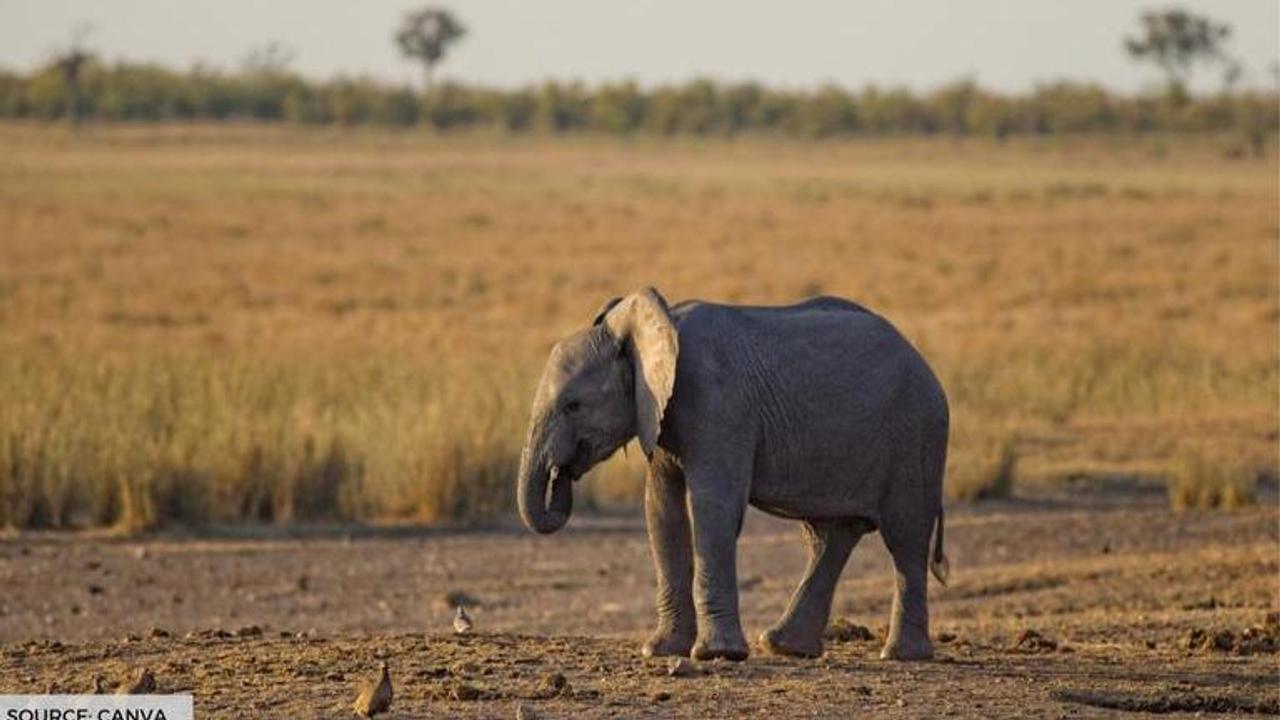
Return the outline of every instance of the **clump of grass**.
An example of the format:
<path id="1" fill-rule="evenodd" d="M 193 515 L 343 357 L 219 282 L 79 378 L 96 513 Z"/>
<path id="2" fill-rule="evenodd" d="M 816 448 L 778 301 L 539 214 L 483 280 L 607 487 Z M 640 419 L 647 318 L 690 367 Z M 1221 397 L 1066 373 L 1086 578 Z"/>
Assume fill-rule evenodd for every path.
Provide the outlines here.
<path id="1" fill-rule="evenodd" d="M 947 473 L 945 489 L 949 499 L 965 501 L 978 501 L 1007 498 L 1011 496 L 1017 472 L 1018 454 L 1015 439 L 1009 435 L 996 442 L 980 443 L 977 450 L 961 449 L 953 454 Z"/>
<path id="2" fill-rule="evenodd" d="M 1234 509 L 1255 503 L 1257 481 L 1259 476 L 1258 465 L 1236 449 L 1216 444 L 1201 443 L 1184 446 L 1172 462 L 1166 485 L 1171 508 L 1177 511 L 1192 509 Z"/>

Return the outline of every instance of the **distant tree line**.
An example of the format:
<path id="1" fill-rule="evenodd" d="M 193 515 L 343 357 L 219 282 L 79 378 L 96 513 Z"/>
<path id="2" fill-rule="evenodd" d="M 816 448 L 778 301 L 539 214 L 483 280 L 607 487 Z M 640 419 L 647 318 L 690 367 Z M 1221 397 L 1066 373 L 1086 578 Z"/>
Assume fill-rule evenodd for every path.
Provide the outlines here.
<path id="1" fill-rule="evenodd" d="M 817 138 L 862 135 L 921 135 L 944 134 L 1002 137 L 1013 135 L 1128 132 L 1243 132 L 1262 141 L 1280 125 L 1275 92 L 1226 92 L 1200 98 L 1172 92 L 1145 96 L 1118 95 L 1095 85 L 1066 82 L 1047 83 L 1026 94 L 1014 96 L 987 91 L 971 81 L 959 81 L 921 95 L 904 89 L 869 87 L 854 92 L 832 84 L 815 90 L 778 90 L 751 83 L 730 84 L 701 80 L 647 90 L 630 81 L 589 86 L 578 83 L 550 82 L 534 87 L 506 90 L 445 83 L 424 92 L 366 79 L 309 80 L 267 62 L 231 73 L 199 67 L 181 72 L 152 64 L 89 62 L 77 68 L 77 92 L 67 93 L 65 68 L 55 64 L 27 74 L 0 71 L 0 118 L 48 120 L 71 118 L 105 121 L 245 120 L 280 121 L 308 125 L 354 125 L 427 126 L 443 131 L 478 128 L 559 133 L 590 131 L 619 134 L 700 135 L 768 133 Z"/>

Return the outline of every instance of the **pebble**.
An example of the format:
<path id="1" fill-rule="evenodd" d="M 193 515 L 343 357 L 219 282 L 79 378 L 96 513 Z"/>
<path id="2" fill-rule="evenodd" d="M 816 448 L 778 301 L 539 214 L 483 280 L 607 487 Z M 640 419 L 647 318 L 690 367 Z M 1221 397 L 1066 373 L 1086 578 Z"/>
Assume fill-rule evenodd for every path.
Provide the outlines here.
<path id="1" fill-rule="evenodd" d="M 668 662 L 667 674 L 672 677 L 688 677 L 696 674 L 696 669 L 688 659 L 681 657 L 675 657 Z"/>

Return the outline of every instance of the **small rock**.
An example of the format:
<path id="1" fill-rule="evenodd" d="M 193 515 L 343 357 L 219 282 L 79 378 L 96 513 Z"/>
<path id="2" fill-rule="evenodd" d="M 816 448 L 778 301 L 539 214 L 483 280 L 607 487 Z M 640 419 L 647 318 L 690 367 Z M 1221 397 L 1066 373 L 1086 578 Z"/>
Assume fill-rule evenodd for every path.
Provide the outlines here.
<path id="1" fill-rule="evenodd" d="M 956 634 L 948 632 L 943 632 L 938 634 L 936 638 L 938 642 L 946 644 L 954 642 L 957 638 Z"/>
<path id="2" fill-rule="evenodd" d="M 155 692 L 157 685 L 154 674 L 147 668 L 142 668 L 132 678 L 121 683 L 116 689 L 115 694 L 146 694 Z"/>
<path id="3" fill-rule="evenodd" d="M 297 590 L 303 592 L 310 590 L 310 581 L 307 575 L 303 574 L 298 577 L 295 584 Z"/>
<path id="4" fill-rule="evenodd" d="M 263 631 L 261 627 L 256 625 L 247 625 L 236 630 L 235 635 L 242 638 L 253 637 L 257 637 L 262 635 Z"/>
<path id="5" fill-rule="evenodd" d="M 564 675 L 558 672 L 552 672 L 544 675 L 540 678 L 536 694 L 538 698 L 543 699 L 570 694 L 570 686 Z"/>
<path id="6" fill-rule="evenodd" d="M 454 684 L 450 689 L 450 695 L 454 700 L 461 701 L 472 701 L 480 698 L 480 691 L 474 686 L 464 683 L 459 682 Z"/>
<path id="7" fill-rule="evenodd" d="M 1052 652 L 1058 648 L 1058 643 L 1035 630 L 1031 629 L 1025 629 L 1017 638 L 1013 648 L 1025 652 L 1037 653 L 1040 652 Z"/>
<path id="8" fill-rule="evenodd" d="M 666 691 L 659 691 L 652 694 L 651 697 L 654 702 L 665 702 L 671 699 L 673 693 Z"/>
<path id="9" fill-rule="evenodd" d="M 539 716 L 533 708 L 532 706 L 522 703 L 517 706 L 515 716 L 517 720 L 538 720 Z"/>
<path id="10" fill-rule="evenodd" d="M 91 595 L 100 595 L 105 593 L 105 590 L 102 586 L 94 584 L 89 584 L 87 587 L 88 593 Z"/>
<path id="11" fill-rule="evenodd" d="M 133 549 L 133 557 L 137 560 L 144 560 L 149 557 L 149 553 L 148 549 L 144 546 L 139 546 Z"/>
<path id="12" fill-rule="evenodd" d="M 667 674 L 672 677 L 689 677 L 695 675 L 697 671 L 693 664 L 687 659 L 683 657 L 674 657 L 668 663 Z"/>
<path id="13" fill-rule="evenodd" d="M 148 636 L 153 639 L 168 638 L 171 636 L 170 632 L 162 628 L 156 627 L 152 627 L 149 631 Z"/>

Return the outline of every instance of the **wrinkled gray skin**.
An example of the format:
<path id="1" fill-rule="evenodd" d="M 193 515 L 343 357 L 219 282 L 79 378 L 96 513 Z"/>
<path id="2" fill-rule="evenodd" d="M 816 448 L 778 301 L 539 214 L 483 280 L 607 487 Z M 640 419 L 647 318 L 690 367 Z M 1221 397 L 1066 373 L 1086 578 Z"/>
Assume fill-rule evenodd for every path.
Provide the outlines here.
<path id="1" fill-rule="evenodd" d="M 879 529 L 892 557 L 897 579 L 889 632 L 881 657 L 906 660 L 929 658 L 927 568 L 945 583 L 946 559 L 942 551 L 941 491 L 948 433 L 948 408 L 943 390 L 922 357 L 887 321 L 851 302 L 825 296 L 787 307 L 750 307 L 687 301 L 671 308 L 654 289 L 609 301 L 594 324 L 555 345 L 535 397 L 518 483 L 518 505 L 525 524 L 538 533 L 554 533 L 567 523 L 572 509 L 572 482 L 635 436 L 649 459 L 645 500 L 647 525 L 657 577 L 657 629 L 644 645 L 644 654 L 743 659 L 749 654 L 738 616 L 736 544 L 747 505 L 801 522 L 811 552 L 807 570 L 783 617 L 760 637 L 760 645 L 769 652 L 800 656 L 819 656 L 837 580 L 861 535 Z M 930 558 L 930 538 L 936 525 L 936 543 Z"/>

